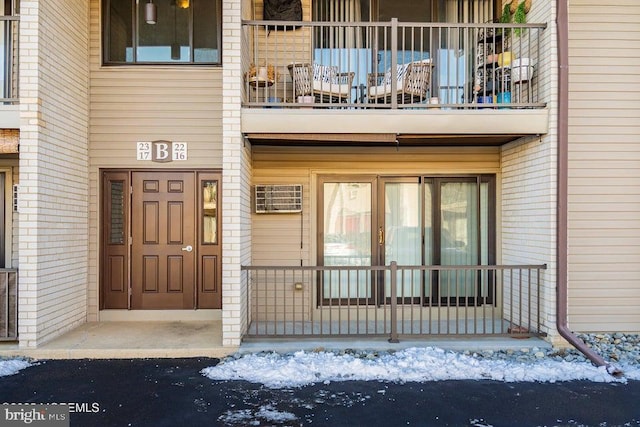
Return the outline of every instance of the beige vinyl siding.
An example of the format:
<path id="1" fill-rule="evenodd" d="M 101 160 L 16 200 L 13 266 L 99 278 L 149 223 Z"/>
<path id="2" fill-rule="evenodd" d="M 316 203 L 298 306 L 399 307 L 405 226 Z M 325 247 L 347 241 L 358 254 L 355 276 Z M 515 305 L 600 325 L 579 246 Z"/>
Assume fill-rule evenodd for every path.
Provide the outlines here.
<path id="1" fill-rule="evenodd" d="M 102 66 L 101 55 L 101 39 L 100 0 L 90 0 L 90 115 L 89 128 L 90 184 L 90 233 L 89 320 L 97 320 L 98 303 L 99 193 L 99 169 L 104 168 L 222 168 L 222 122 L 223 108 L 222 85 L 222 68 L 214 66 Z M 136 161 L 136 141 L 164 140 L 188 143 L 188 160 L 163 164 Z"/>
<path id="2" fill-rule="evenodd" d="M 640 73 L 640 3 L 635 0 L 613 0 L 605 4 L 596 0 L 571 0 L 569 8 L 569 70 L 570 74 L 569 147 L 569 266 L 569 324 L 572 329 L 580 331 L 607 331 L 640 332 L 640 212 Z"/>
<path id="3" fill-rule="evenodd" d="M 91 165 L 99 167 L 156 167 L 157 164 L 136 162 L 136 141 L 162 140 L 188 142 L 188 162 L 174 162 L 167 166 L 176 168 L 193 167 L 221 168 L 222 150 L 221 146 L 222 128 L 221 69 L 199 70 L 173 70 L 159 69 L 121 70 L 116 67 L 91 68 L 91 118 L 90 122 L 91 140 Z"/>
<path id="4" fill-rule="evenodd" d="M 286 171 L 279 168 L 264 167 L 254 169 L 253 177 L 254 183 L 267 184 L 303 184 L 303 213 L 279 214 L 253 214 L 252 238 L 253 242 L 253 265 L 316 265 L 311 260 L 310 243 L 312 239 L 310 226 L 311 212 L 311 178 L 309 169 L 298 168 Z"/>
<path id="5" fill-rule="evenodd" d="M 260 214 L 253 214 L 253 265 L 315 265 L 315 222 L 317 205 L 316 196 L 316 179 L 318 175 L 333 174 L 376 174 L 380 175 L 437 174 L 498 173 L 500 165 L 499 149 L 493 147 L 479 148 L 414 148 L 386 149 L 369 147 L 363 148 L 280 148 L 254 147 L 253 158 L 253 184 L 303 184 L 303 214 Z"/>
<path id="6" fill-rule="evenodd" d="M 154 167 L 158 164 L 136 162 L 136 141 L 166 140 L 188 142 L 189 160 L 185 162 L 176 162 L 162 166 L 175 168 L 196 167 L 220 168 L 222 164 L 222 67 L 184 66 L 101 66 L 101 37 L 100 0 L 91 0 L 90 78 L 91 109 L 90 132 L 90 154 L 92 167 Z"/>

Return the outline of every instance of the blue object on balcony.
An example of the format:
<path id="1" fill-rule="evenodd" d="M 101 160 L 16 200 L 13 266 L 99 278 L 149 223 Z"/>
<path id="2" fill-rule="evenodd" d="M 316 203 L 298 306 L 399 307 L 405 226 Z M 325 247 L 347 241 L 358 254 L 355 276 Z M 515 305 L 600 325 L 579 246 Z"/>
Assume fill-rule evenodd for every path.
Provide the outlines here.
<path id="1" fill-rule="evenodd" d="M 501 92 L 497 94 L 497 103 L 511 103 L 511 92 L 505 91 L 507 92 Z M 510 107 L 500 107 L 500 109 L 507 109 Z"/>
<path id="2" fill-rule="evenodd" d="M 268 97 L 267 100 L 268 103 L 280 103 L 282 102 L 282 98 L 278 97 Z M 274 106 L 272 107 L 266 107 L 269 108 L 282 108 L 280 107 Z"/>
<path id="3" fill-rule="evenodd" d="M 439 100 L 441 104 L 458 104 L 463 103 L 464 89 L 466 81 L 465 57 L 457 50 L 447 49 L 438 49 L 438 59 L 435 65 L 438 75 L 437 83 Z"/>
<path id="4" fill-rule="evenodd" d="M 501 92 L 497 94 L 497 102 L 500 103 L 511 103 L 511 92 Z"/>

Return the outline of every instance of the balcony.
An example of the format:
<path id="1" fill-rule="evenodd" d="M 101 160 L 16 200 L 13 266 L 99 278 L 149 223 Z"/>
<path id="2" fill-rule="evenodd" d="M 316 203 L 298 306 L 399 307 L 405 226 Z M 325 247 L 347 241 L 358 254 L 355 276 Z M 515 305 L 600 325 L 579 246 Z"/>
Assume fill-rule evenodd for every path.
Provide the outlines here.
<path id="1" fill-rule="evenodd" d="M 248 266 L 242 267 L 247 294 L 247 338 L 388 337 L 391 342 L 416 337 L 504 336 L 521 338 L 544 335 L 541 312 L 542 292 L 542 274 L 547 265 L 474 266 L 399 266 L 394 261 L 387 266 L 310 266 L 288 267 Z"/>
<path id="2" fill-rule="evenodd" d="M 548 126 L 547 95 L 541 89 L 550 77 L 543 66 L 549 59 L 541 53 L 546 24 L 480 24 L 402 23 L 394 19 L 390 22 L 350 23 L 272 21 L 243 21 L 243 97 L 242 132 L 255 144 L 275 144 L 325 142 L 386 144 L 391 143 L 500 145 L 523 136 L 545 134 Z"/>
<path id="3" fill-rule="evenodd" d="M 15 16 L 0 16 L 0 55 L 1 59 L 0 74 L 0 128 L 5 129 L 15 129 L 19 128 L 18 84 L 18 40 L 19 17 Z"/>

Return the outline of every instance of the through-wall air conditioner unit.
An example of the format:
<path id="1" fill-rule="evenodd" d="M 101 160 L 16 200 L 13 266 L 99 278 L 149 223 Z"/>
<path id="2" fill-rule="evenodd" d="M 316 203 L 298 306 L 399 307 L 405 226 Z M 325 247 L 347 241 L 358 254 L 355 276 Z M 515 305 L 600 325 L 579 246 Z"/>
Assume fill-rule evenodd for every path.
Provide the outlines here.
<path id="1" fill-rule="evenodd" d="M 290 185 L 255 185 L 255 213 L 297 213 L 302 212 L 302 184 L 294 184 Z"/>

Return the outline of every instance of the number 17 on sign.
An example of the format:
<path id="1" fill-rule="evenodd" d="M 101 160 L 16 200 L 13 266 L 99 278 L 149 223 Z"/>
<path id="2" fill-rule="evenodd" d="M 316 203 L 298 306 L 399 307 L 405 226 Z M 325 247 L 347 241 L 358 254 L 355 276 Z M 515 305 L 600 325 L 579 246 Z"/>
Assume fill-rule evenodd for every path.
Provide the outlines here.
<path id="1" fill-rule="evenodd" d="M 149 142 L 137 142 L 137 160 L 151 160 L 151 156 L 152 152 L 151 143 Z"/>

